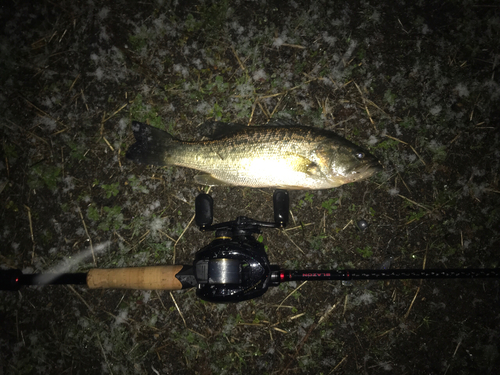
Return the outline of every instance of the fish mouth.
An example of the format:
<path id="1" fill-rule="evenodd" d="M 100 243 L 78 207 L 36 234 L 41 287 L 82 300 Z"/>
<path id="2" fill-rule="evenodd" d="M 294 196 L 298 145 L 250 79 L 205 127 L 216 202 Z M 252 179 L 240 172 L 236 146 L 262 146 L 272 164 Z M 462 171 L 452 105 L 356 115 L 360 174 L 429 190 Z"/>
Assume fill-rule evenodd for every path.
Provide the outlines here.
<path id="1" fill-rule="evenodd" d="M 362 166 L 354 170 L 353 171 L 351 175 L 347 177 L 347 181 L 352 182 L 362 180 L 370 177 L 374 174 L 383 170 L 383 166 L 381 164 L 378 160 L 375 160 Z"/>
<path id="2" fill-rule="evenodd" d="M 384 168 L 380 161 L 376 160 L 375 160 L 368 165 L 368 169 L 370 169 L 374 170 L 374 174 L 375 173 L 379 171 L 382 171 Z"/>

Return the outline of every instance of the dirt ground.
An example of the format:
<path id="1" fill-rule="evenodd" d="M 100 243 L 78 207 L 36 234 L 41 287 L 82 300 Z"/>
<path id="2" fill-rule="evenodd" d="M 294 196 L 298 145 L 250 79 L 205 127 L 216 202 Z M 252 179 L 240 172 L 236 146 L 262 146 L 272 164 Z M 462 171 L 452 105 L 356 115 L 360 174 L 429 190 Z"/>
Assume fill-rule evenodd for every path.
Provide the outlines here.
<path id="1" fill-rule="evenodd" d="M 156 167 L 133 164 L 124 155 L 134 140 L 130 124 L 134 120 L 150 123 L 185 141 L 203 139 L 205 120 L 257 125 L 278 117 L 333 131 L 368 150 L 380 159 L 385 169 L 368 180 L 326 190 L 290 191 L 291 220 L 286 230 L 266 229 L 257 237 L 265 245 L 270 261 L 287 269 L 377 269 L 390 264 L 390 268 L 495 268 L 499 266 L 500 225 L 500 84 L 500 7 L 495 2 L 467 1 L 430 2 L 308 1 L 147 1 L 143 2 L 57 1 L 4 1 L 0 7 L 0 132 L 1 142 L 0 177 L 1 269 L 17 268 L 26 273 L 53 272 L 87 272 L 90 268 L 191 264 L 195 253 L 214 238 L 198 229 L 193 221 L 195 196 L 207 189 L 193 182 L 196 171 L 178 167 Z M 284 283 L 257 299 L 233 304 L 213 304 L 198 299 L 193 289 L 180 291 L 90 290 L 85 286 L 35 286 L 14 292 L 0 291 L 0 374 L 474 374 L 496 374 L 500 366 L 500 308 L 498 279 L 472 280 L 402 280 L 342 283 L 337 281 Z M 215 223 L 243 216 L 269 221 L 273 218 L 272 190 L 222 186 L 212 188 Z M 364 233 L 355 226 L 360 219 L 370 225 Z"/>

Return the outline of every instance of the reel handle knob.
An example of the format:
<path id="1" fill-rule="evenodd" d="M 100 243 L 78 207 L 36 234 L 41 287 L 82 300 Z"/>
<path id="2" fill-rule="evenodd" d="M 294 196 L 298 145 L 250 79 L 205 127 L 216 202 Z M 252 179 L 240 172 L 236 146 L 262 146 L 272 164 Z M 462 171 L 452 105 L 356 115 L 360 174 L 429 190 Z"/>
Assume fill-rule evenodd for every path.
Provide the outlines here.
<path id="1" fill-rule="evenodd" d="M 211 196 L 207 194 L 199 194 L 195 200 L 195 221 L 198 227 L 202 230 L 211 225 L 213 221 L 213 200 Z"/>
<path id="2" fill-rule="evenodd" d="M 289 215 L 289 195 L 287 190 L 278 189 L 274 192 L 273 196 L 274 216 L 274 220 L 277 226 L 278 227 L 283 228 L 287 226 Z"/>

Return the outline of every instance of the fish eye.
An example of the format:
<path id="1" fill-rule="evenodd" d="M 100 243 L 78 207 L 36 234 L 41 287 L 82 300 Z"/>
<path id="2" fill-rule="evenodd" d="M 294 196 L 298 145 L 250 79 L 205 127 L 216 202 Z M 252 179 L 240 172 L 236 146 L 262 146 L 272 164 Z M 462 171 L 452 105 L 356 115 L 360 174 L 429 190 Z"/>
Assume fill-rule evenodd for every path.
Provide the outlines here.
<path id="1" fill-rule="evenodd" d="M 365 155 L 363 152 L 357 152 L 354 154 L 357 159 L 363 159 Z"/>

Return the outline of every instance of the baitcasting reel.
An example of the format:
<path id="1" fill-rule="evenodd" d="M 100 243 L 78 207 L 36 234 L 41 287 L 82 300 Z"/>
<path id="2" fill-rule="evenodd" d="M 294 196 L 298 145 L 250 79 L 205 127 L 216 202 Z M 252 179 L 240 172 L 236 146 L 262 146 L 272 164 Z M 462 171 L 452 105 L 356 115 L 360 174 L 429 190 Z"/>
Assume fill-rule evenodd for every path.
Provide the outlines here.
<path id="1" fill-rule="evenodd" d="M 212 225 L 213 217 L 213 198 L 207 194 L 200 194 L 195 200 L 195 222 L 202 231 L 215 231 L 215 240 L 196 253 L 194 264 L 194 274 L 197 284 L 197 295 L 204 300 L 215 302 L 230 302 L 246 300 L 261 296 L 267 291 L 268 287 L 280 284 L 272 276 L 272 271 L 279 271 L 279 266 L 271 266 L 264 248 L 264 245 L 256 240 L 253 234 L 260 233 L 260 227 L 273 228 L 284 228 L 288 222 L 289 202 L 288 192 L 284 190 L 276 190 L 273 195 L 274 217 L 274 223 L 258 221 L 242 216 L 233 221 Z"/>

